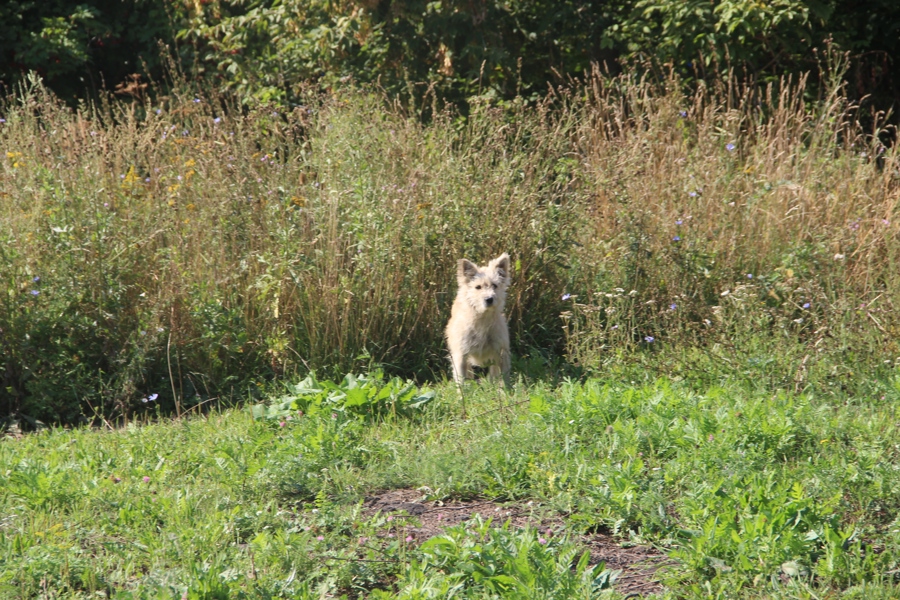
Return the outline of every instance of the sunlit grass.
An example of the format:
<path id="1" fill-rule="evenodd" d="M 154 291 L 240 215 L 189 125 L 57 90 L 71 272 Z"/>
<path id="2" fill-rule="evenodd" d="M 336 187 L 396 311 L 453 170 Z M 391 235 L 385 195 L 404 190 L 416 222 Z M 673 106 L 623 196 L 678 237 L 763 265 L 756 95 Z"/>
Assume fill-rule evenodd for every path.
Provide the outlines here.
<path id="1" fill-rule="evenodd" d="M 504 395 L 488 385 L 471 384 L 465 420 L 453 384 L 438 387 L 436 399 L 405 416 L 362 406 L 336 386 L 319 411 L 305 405 L 305 390 L 288 394 L 308 411 L 254 419 L 249 408 L 172 421 L 135 423 L 119 430 L 58 429 L 0 442 L 0 585 L 5 598 L 76 597 L 130 593 L 136 598 L 309 597 L 377 589 L 407 597 L 424 586 L 435 597 L 451 597 L 441 591 L 460 585 L 454 597 L 482 598 L 493 584 L 434 566 L 445 560 L 465 571 L 468 560 L 513 577 L 495 581 L 500 597 L 523 598 L 519 584 L 535 576 L 544 588 L 555 581 L 557 598 L 588 597 L 589 579 L 559 580 L 557 556 L 577 561 L 578 544 L 560 539 L 547 555 L 534 531 L 509 536 L 490 527 L 456 531 L 452 547 L 432 544 L 420 550 L 406 540 L 386 536 L 392 525 L 383 518 L 362 517 L 357 504 L 367 495 L 386 488 L 418 488 L 427 498 L 494 498 L 563 516 L 568 531 L 611 530 L 623 539 L 658 544 L 673 560 L 663 579 L 672 598 L 788 598 L 895 597 L 893 582 L 900 554 L 896 517 L 900 495 L 896 388 L 884 398 L 857 398 L 838 403 L 815 395 L 762 394 L 745 387 L 712 388 L 701 392 L 662 380 L 640 387 L 593 379 L 581 384 L 515 386 Z M 489 538 L 495 546 L 480 558 L 469 555 Z M 528 572 L 515 552 L 534 554 Z"/>

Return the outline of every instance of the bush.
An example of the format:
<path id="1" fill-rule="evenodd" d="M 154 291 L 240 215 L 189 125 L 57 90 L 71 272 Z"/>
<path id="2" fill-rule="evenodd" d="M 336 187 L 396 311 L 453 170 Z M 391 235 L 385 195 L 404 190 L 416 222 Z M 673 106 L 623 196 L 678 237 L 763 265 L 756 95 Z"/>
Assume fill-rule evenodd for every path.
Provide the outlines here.
<path id="1" fill-rule="evenodd" d="M 143 0 L 87 0 L 75 3 L 58 0 L 36 2 L 9 0 L 0 7 L 0 82 L 7 87 L 7 94 L 30 71 L 38 73 L 56 94 L 70 101 L 92 97 L 107 84 L 111 87 L 120 83 L 126 84 L 129 74 L 140 73 L 159 76 L 163 73 L 158 42 L 171 42 L 175 37 L 175 24 L 185 16 L 178 3 Z M 131 90 L 139 95 L 142 90 L 133 87 L 133 80 Z"/>

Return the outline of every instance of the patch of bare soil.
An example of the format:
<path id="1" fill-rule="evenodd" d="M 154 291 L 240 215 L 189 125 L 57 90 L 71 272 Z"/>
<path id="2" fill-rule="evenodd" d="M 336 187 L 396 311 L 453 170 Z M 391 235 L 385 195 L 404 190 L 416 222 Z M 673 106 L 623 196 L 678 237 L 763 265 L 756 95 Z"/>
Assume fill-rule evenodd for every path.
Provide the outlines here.
<path id="1" fill-rule="evenodd" d="M 430 538 L 443 533 L 444 529 L 480 515 L 482 519 L 492 518 L 498 525 L 510 520 L 511 526 L 523 528 L 529 525 L 542 531 L 549 530 L 550 534 L 561 533 L 564 528 L 563 518 L 543 516 L 530 505 L 502 504 L 484 500 L 439 502 L 423 500 L 422 492 L 405 489 L 387 491 L 366 498 L 363 504 L 363 510 L 366 515 L 404 513 L 412 517 L 418 527 L 398 519 L 392 532 L 400 538 L 412 537 L 415 543 L 421 543 Z M 622 570 L 613 587 L 628 598 L 637 598 L 664 590 L 656 577 L 656 573 L 668 560 L 663 554 L 652 548 L 644 546 L 623 547 L 613 536 L 602 533 L 592 533 L 577 536 L 578 541 L 590 552 L 591 566 L 603 561 L 608 569 Z"/>

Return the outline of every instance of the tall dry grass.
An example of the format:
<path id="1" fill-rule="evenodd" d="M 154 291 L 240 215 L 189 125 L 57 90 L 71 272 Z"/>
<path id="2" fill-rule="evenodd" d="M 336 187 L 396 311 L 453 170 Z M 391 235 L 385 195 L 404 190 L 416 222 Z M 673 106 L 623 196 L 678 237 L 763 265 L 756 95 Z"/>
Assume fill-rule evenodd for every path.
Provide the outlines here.
<path id="1" fill-rule="evenodd" d="M 777 376 L 764 381 L 804 389 L 816 367 L 818 378 L 846 380 L 866 360 L 869 367 L 899 357 L 895 305 L 898 289 L 895 276 L 898 254 L 896 211 L 900 190 L 897 154 L 878 142 L 885 115 L 874 115 L 874 130 L 863 130 L 856 107 L 849 104 L 836 81 L 829 96 L 810 104 L 805 79 L 784 81 L 761 88 L 719 86 L 683 96 L 671 80 L 658 83 L 620 79 L 609 83 L 596 76 L 586 94 L 584 126 L 578 145 L 587 173 L 585 185 L 596 191 L 589 234 L 578 253 L 583 277 L 576 287 L 581 294 L 567 314 L 570 356 L 596 367 L 622 359 L 620 349 L 674 342 L 690 354 L 699 344 L 713 349 L 722 361 L 752 377 L 762 376 L 754 364 L 780 363 Z M 603 253 L 591 240 L 602 240 Z"/>
<path id="2" fill-rule="evenodd" d="M 852 351 L 870 362 L 900 354 L 895 345 L 897 156 L 860 127 L 839 89 L 818 103 L 806 102 L 804 83 L 787 81 L 763 90 L 722 86 L 685 95 L 677 79 L 606 79 L 596 73 L 587 84 L 553 92 L 537 106 L 515 103 L 502 109 L 477 102 L 466 122 L 444 112 L 427 125 L 376 95 L 350 91 L 292 110 L 264 106 L 242 113 L 221 97 L 183 93 L 153 102 L 67 109 L 35 82 L 3 104 L 0 220 L 2 224 L 0 324 L 4 366 L 0 410 L 69 421 L 85 413 L 124 414 L 145 408 L 150 394 L 179 411 L 223 395 L 245 394 L 257 384 L 311 369 L 357 370 L 377 361 L 395 372 L 439 378 L 447 371 L 441 333 L 454 291 L 455 261 L 462 256 L 481 261 L 508 250 L 516 263 L 509 316 L 522 371 L 562 353 L 579 366 L 607 369 L 657 356 L 662 369 L 677 353 L 710 347 L 727 362 L 770 351 L 787 358 L 777 375 L 804 386 L 819 355 L 824 369 L 835 369 L 855 338 L 866 342 Z"/>

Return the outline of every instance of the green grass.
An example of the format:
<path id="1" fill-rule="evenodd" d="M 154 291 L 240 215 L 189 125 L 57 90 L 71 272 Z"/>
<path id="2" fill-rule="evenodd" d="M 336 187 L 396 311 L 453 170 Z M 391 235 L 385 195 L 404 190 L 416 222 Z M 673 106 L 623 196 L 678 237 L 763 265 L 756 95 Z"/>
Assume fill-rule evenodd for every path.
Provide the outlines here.
<path id="1" fill-rule="evenodd" d="M 343 594 L 409 598 L 450 597 L 475 598 L 583 598 L 616 593 L 591 586 L 596 575 L 578 563 L 578 544 L 562 535 L 546 546 L 537 542 L 534 530 L 508 531 L 499 523 L 471 523 L 420 547 L 377 535 L 390 525 L 382 518 L 362 518 L 358 504 L 367 493 L 386 488 L 415 487 L 434 498 L 484 497 L 526 503 L 563 515 L 570 533 L 605 527 L 623 538 L 658 544 L 674 561 L 665 578 L 668 598 L 897 598 L 894 583 L 900 560 L 898 381 L 889 382 L 883 397 L 759 392 L 744 384 L 700 390 L 664 379 L 635 385 L 609 379 L 555 385 L 519 382 L 505 395 L 486 385 L 469 386 L 466 420 L 452 384 L 419 391 L 375 376 L 333 384 L 306 380 L 260 407 L 219 411 L 180 420 L 145 421 L 114 430 L 53 429 L 0 443 L 0 585 L 4 598 L 52 597 L 217 598 L 323 597 Z"/>

